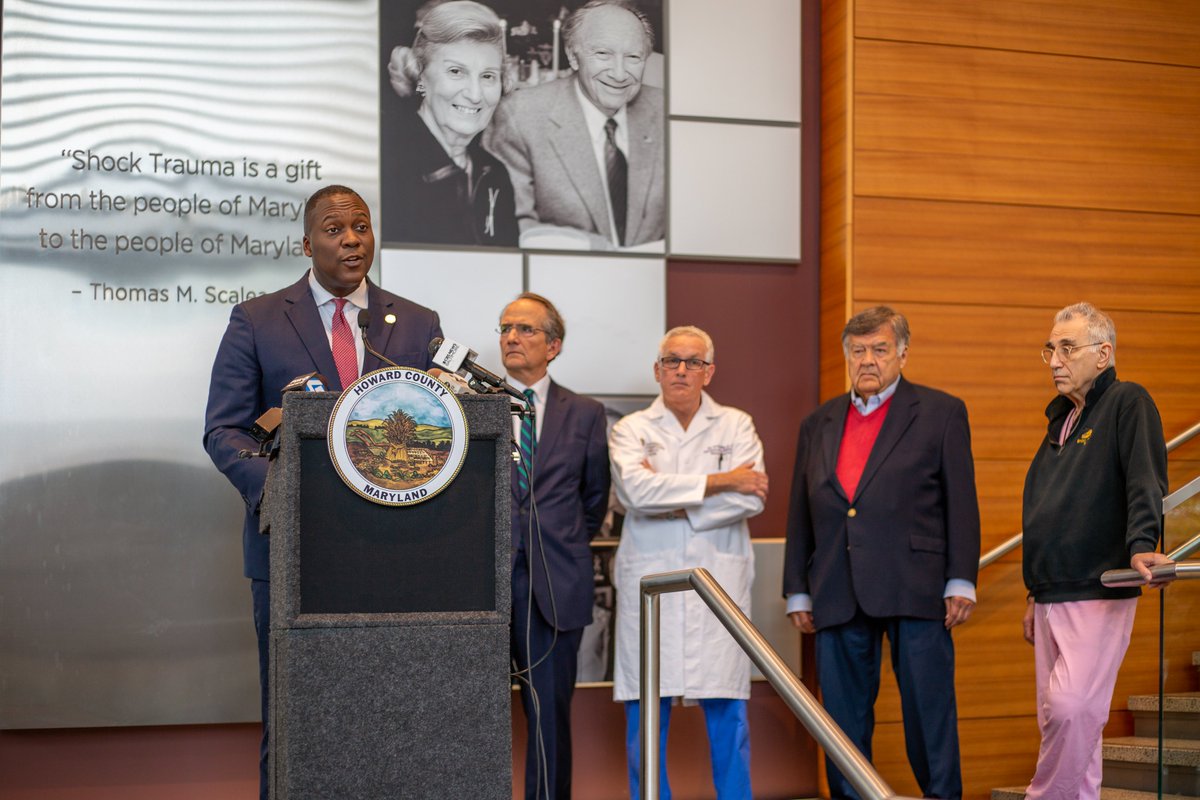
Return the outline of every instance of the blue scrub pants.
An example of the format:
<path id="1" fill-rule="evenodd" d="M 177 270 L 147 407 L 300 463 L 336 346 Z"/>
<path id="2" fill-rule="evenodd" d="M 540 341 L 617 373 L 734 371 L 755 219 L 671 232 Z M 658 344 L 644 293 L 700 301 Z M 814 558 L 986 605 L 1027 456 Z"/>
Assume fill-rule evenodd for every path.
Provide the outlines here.
<path id="1" fill-rule="evenodd" d="M 746 701 L 738 699 L 701 699 L 699 703 L 704 713 L 710 748 L 713 776 L 718 800 L 752 800 L 750 774 L 750 745 Z M 632 800 L 640 800 L 640 771 L 641 767 L 640 736 L 640 701 L 626 701 L 626 742 L 631 796 Z M 671 792 L 667 775 L 666 748 L 671 709 L 671 697 L 660 698 L 660 800 L 671 800 Z"/>

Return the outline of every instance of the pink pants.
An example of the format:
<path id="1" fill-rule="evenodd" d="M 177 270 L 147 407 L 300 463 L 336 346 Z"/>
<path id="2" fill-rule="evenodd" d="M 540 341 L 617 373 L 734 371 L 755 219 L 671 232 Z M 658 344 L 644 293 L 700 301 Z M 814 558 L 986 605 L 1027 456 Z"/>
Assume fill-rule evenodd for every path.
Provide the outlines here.
<path id="1" fill-rule="evenodd" d="M 1098 800 L 1102 774 L 1101 738 L 1108 716 L 1118 672 L 1130 640 L 1138 598 L 1114 600 L 1091 600 L 1034 605 L 1034 638 L 1038 715 L 1041 743 L 1035 775 L 1026 791 L 1026 800 Z"/>

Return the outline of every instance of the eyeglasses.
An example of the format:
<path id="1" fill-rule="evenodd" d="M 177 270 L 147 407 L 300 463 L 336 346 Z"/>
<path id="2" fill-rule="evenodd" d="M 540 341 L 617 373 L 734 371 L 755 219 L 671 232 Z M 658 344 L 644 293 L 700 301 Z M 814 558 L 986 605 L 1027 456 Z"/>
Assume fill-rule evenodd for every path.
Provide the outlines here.
<path id="1" fill-rule="evenodd" d="M 1041 358 L 1044 363 L 1050 364 L 1052 358 L 1056 353 L 1059 357 L 1060 361 L 1067 361 L 1071 359 L 1074 353 L 1084 348 L 1097 346 L 1105 344 L 1107 342 L 1096 342 L 1088 344 L 1076 345 L 1059 344 L 1056 348 L 1046 347 L 1041 350 Z"/>
<path id="2" fill-rule="evenodd" d="M 697 358 L 682 359 L 674 356 L 664 356 L 659 359 L 660 365 L 667 370 L 677 370 L 680 364 L 684 364 L 687 371 L 700 371 L 710 365 L 710 362 Z"/>
<path id="3" fill-rule="evenodd" d="M 501 323 L 495 331 L 503 336 L 508 335 L 511 331 L 515 330 L 521 338 L 529 338 L 540 332 L 543 333 L 549 333 L 543 329 L 526 324 Z"/>

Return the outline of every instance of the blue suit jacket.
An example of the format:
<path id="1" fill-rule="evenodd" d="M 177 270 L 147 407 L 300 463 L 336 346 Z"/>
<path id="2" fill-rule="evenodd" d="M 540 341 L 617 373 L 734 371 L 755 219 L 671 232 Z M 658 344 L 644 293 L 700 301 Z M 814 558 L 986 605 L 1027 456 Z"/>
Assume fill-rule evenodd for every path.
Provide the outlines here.
<path id="1" fill-rule="evenodd" d="M 514 468 L 512 483 L 512 531 L 515 559 L 527 556 L 537 605 L 544 620 L 562 630 L 581 628 L 591 623 L 594 589 L 590 540 L 600 528 L 607 510 L 610 479 L 604 406 L 597 401 L 574 393 L 551 381 L 543 414 L 542 429 L 535 453 L 532 481 L 541 533 L 540 539 L 529 537 L 529 502 L 518 487 Z"/>
<path id="2" fill-rule="evenodd" d="M 850 399 L 848 393 L 824 403 L 803 422 L 798 445 L 785 552 L 784 594 L 805 593 L 812 595 L 814 622 L 818 630 L 851 620 L 857 605 L 873 617 L 903 616 L 936 620 L 945 617 L 944 590 L 948 578 L 976 581 L 980 546 L 980 522 L 965 403 L 949 394 L 901 380 L 851 503 L 836 476 L 837 460 Z"/>
<path id="3" fill-rule="evenodd" d="M 247 433 L 257 418 L 269 408 L 281 406 L 281 388 L 296 376 L 315 371 L 325 376 L 328 390 L 342 390 L 324 327 L 311 293 L 307 272 L 298 282 L 282 290 L 250 299 L 234 308 L 213 364 L 203 443 L 214 463 L 241 494 L 246 507 L 243 535 L 244 571 L 247 578 L 269 580 L 269 537 L 259 534 L 259 510 L 268 464 L 264 458 L 238 459 L 238 450 L 258 450 L 258 443 Z M 432 365 L 427 350 L 429 340 L 442 335 L 437 313 L 368 284 L 368 307 L 372 318 L 367 335 L 373 347 L 399 364 L 426 369 Z M 369 353 L 364 356 L 363 374 L 387 366 Z M 395 324 L 388 324 L 383 317 L 390 313 L 396 316 Z"/>

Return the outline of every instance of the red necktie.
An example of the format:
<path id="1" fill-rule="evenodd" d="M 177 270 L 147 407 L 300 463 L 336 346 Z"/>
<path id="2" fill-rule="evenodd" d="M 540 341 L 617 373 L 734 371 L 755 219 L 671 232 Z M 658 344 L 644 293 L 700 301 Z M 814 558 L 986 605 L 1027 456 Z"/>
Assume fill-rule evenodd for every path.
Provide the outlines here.
<path id="1" fill-rule="evenodd" d="M 348 301 L 343 298 L 335 299 L 336 306 L 332 323 L 332 351 L 334 360 L 343 390 L 349 388 L 357 379 L 359 375 L 357 354 L 353 335 L 344 314 L 344 308 Z"/>

